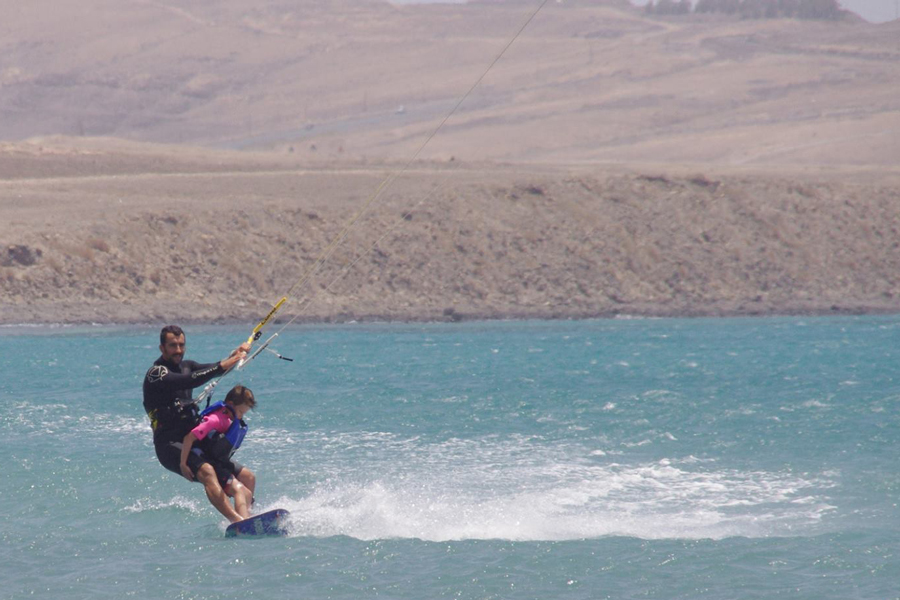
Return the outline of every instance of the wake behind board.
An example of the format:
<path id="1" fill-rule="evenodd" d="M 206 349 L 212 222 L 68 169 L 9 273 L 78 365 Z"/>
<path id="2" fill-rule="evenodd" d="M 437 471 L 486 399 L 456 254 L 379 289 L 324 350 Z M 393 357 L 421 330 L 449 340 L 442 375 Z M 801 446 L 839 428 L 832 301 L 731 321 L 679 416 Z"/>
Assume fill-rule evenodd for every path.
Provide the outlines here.
<path id="1" fill-rule="evenodd" d="M 229 525 L 225 532 L 225 537 L 252 536 L 256 537 L 261 536 L 285 536 L 288 532 L 288 520 L 290 513 L 284 509 L 275 509 Z"/>

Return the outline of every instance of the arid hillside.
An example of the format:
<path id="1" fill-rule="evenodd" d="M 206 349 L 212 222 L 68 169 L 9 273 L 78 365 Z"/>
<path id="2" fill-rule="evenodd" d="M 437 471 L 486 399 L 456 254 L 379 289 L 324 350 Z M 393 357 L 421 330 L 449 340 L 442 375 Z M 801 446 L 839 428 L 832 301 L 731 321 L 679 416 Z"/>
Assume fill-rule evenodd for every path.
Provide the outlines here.
<path id="1" fill-rule="evenodd" d="M 108 136 L 138 141 L 291 152 L 310 160 L 407 160 L 485 70 L 540 3 L 529 0 L 459 4 L 395 5 L 375 0 L 274 3 L 261 0 L 195 0 L 179 3 L 162 0 L 88 0 L 67 3 L 33 0 L 6 9 L 0 28 L 0 139 L 15 140 L 41 135 Z M 650 17 L 624 0 L 562 1 L 547 3 L 422 154 L 424 159 L 548 163 L 621 163 L 698 162 L 725 165 L 839 164 L 892 166 L 900 163 L 897 128 L 900 123 L 900 21 L 876 26 L 853 18 L 834 21 L 751 19 L 713 15 Z"/>
<path id="2" fill-rule="evenodd" d="M 7 145 L 0 150 L 0 173 L 0 218 L 4 223 L 0 260 L 0 322 L 127 322 L 256 320 L 305 274 L 284 313 L 307 320 L 430 319 L 636 315 L 697 315 L 898 311 L 900 297 L 900 171 L 853 168 L 699 168 L 695 166 L 641 167 L 505 167 L 487 164 L 419 164 L 404 172 L 397 166 L 305 165 L 285 156 L 141 146 L 106 140 L 45 140 L 41 143 Z M 357 221 L 320 269 L 314 264 L 388 176 L 400 175 Z"/>

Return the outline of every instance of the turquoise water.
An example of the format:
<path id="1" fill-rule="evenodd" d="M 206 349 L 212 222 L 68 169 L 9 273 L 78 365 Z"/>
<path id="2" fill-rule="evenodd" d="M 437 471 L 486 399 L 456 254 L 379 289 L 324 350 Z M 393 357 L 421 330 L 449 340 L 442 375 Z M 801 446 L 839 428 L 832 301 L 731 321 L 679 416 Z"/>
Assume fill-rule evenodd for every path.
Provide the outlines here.
<path id="1" fill-rule="evenodd" d="M 285 507 L 292 511 L 291 536 L 280 539 L 224 539 L 224 520 L 209 506 L 200 487 L 162 469 L 155 460 L 140 395 L 142 375 L 157 356 L 157 328 L 3 328 L 0 448 L 5 465 L 0 493 L 0 598 L 411 598 L 789 598 L 900 599 L 900 436 L 899 317 L 839 318 L 679 319 L 302 327 L 286 330 L 276 346 L 293 364 L 265 354 L 221 387 L 241 381 L 254 389 L 260 402 L 238 458 L 258 473 L 257 508 Z M 220 359 L 248 333 L 241 328 L 188 328 L 188 357 L 203 361 Z"/>

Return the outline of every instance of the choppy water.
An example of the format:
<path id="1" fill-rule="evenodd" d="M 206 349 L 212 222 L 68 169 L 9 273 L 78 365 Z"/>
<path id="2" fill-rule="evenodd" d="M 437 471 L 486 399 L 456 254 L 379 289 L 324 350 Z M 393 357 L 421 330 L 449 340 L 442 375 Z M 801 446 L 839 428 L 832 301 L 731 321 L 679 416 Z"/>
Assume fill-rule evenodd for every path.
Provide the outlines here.
<path id="1" fill-rule="evenodd" d="M 139 395 L 142 375 L 158 354 L 155 328 L 3 328 L 0 446 L 4 464 L 0 500 L 0 597 L 5 598 L 585 598 L 900 598 L 899 317 L 647 320 L 300 327 L 284 333 L 278 347 L 294 364 L 265 355 L 229 384 L 241 381 L 254 389 L 261 404 L 249 417 L 250 431 L 238 458 L 258 473 L 258 508 L 286 507 L 292 511 L 292 535 L 282 539 L 224 539 L 224 522 L 208 504 L 201 489 L 157 465 Z M 240 328 L 195 328 L 188 330 L 188 357 L 203 361 L 221 358 L 247 334 Z"/>

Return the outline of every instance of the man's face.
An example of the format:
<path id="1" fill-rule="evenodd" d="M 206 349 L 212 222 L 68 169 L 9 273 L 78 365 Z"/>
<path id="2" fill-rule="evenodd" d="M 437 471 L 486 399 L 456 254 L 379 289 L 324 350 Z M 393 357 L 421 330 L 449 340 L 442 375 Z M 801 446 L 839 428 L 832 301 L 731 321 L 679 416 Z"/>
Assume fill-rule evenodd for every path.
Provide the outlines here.
<path id="1" fill-rule="evenodd" d="M 179 364 L 183 357 L 185 350 L 185 335 L 176 336 L 171 333 L 166 333 L 165 343 L 160 346 L 161 353 L 164 360 L 169 361 L 175 364 Z"/>

